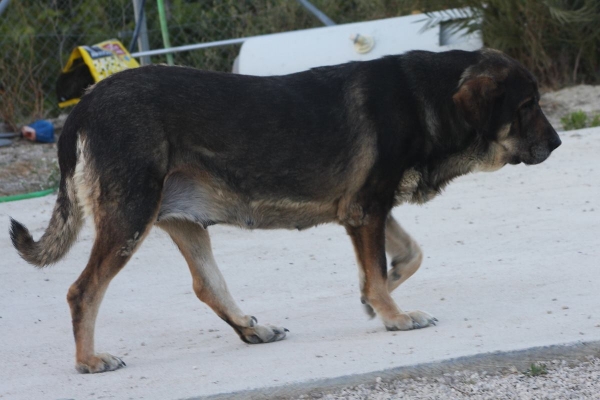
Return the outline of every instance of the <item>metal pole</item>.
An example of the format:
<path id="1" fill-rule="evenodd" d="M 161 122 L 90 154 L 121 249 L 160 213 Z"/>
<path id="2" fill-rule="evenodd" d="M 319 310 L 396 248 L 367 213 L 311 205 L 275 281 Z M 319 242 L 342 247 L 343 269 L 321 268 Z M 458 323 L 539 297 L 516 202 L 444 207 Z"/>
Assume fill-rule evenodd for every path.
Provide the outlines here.
<path id="1" fill-rule="evenodd" d="M 143 0 L 132 0 L 134 9 L 134 15 L 137 27 L 138 23 L 141 26 L 137 42 L 138 46 L 138 50 L 142 52 L 150 50 L 149 42 L 148 37 L 148 33 L 146 19 L 146 13 L 141 13 L 141 9 Z M 140 58 L 141 65 L 147 65 L 151 64 L 150 56 L 145 56 Z M 141 21 L 138 21 L 140 14 L 142 14 L 142 17 Z"/>
<path id="2" fill-rule="evenodd" d="M 265 35 L 258 35 L 256 36 L 248 37 L 244 38 L 230 39 L 212 42 L 189 45 L 180 46 L 176 47 L 172 47 L 164 49 L 150 50 L 151 51 L 132 53 L 131 56 L 136 57 L 151 56 L 167 54 L 207 48 L 223 46 L 237 44 L 241 44 L 245 41 L 249 39 L 260 37 Z"/>
<path id="3" fill-rule="evenodd" d="M 164 0 L 157 0 L 158 9 L 161 29 L 163 40 L 163 42 L 165 49 L 169 49 L 171 47 L 170 43 L 168 30 L 165 11 L 164 4 Z M 170 65 L 174 65 L 173 57 L 171 52 L 165 53 L 167 56 L 167 63 Z"/>
<path id="4" fill-rule="evenodd" d="M 336 25 L 334 21 L 329 18 L 328 16 L 307 0 L 296 0 L 305 8 L 317 18 L 325 25 L 328 26 L 332 26 Z"/>
<path id="5" fill-rule="evenodd" d="M 204 43 L 200 43 L 175 47 L 138 52 L 130 54 L 134 57 L 139 57 L 161 55 L 166 54 L 168 55 L 174 53 L 216 47 L 239 44 L 243 43 L 247 40 L 267 36 L 269 35 L 258 35 L 254 36 L 241 38 L 229 39 Z M 305 2 L 309 4 L 329 22 L 325 23 L 329 26 L 337 25 L 319 10 L 315 8 L 310 3 Z"/>
<path id="6" fill-rule="evenodd" d="M 2 15 L 2 14 L 5 10 L 9 4 L 10 2 L 10 0 L 1 0 L 0 3 L 0 15 Z"/>
<path id="7" fill-rule="evenodd" d="M 171 59 L 170 63 L 172 66 L 172 58 L 171 54 L 181 52 L 208 48 L 238 44 L 241 44 L 247 40 L 264 36 L 266 35 L 258 35 L 249 37 L 225 40 L 174 47 L 170 47 L 168 36 L 168 32 L 166 24 L 166 18 L 164 18 L 164 26 L 163 28 L 164 7 L 163 0 L 157 0 L 159 7 L 159 16 L 161 13 L 161 4 L 162 6 L 161 29 L 163 32 L 163 40 L 165 43 L 165 48 L 153 50 L 136 52 L 131 54 L 134 58 L 167 54 L 167 60 Z M 329 26 L 337 25 L 332 20 L 307 0 L 298 0 L 303 6 L 326 25 Z"/>

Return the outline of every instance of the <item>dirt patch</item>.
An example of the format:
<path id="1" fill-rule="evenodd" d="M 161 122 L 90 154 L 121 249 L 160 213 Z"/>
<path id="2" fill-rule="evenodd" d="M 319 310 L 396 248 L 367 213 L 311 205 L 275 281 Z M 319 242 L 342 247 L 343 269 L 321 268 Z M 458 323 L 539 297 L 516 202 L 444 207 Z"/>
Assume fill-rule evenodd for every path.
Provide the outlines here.
<path id="1" fill-rule="evenodd" d="M 56 187 L 60 178 L 58 166 L 56 143 L 36 143 L 17 137 L 10 146 L 0 147 L 0 196 L 5 196 L 33 192 Z M 51 120 L 55 128 L 57 140 L 67 115 Z M 8 127 L 0 125 L 0 132 L 8 132 Z"/>
<path id="2" fill-rule="evenodd" d="M 540 103 L 550 122 L 557 130 L 564 130 L 559 118 L 576 111 L 584 111 L 590 118 L 596 115 L 600 114 L 600 86 L 582 85 L 578 85 L 553 92 L 549 92 L 542 95 Z"/>
<path id="3" fill-rule="evenodd" d="M 56 149 L 56 144 L 46 144 L 34 143 L 18 138 L 10 147 L 0 147 L 0 196 L 10 195 L 42 190 L 56 186 L 59 178 Z M 540 103 L 550 122 L 558 130 L 563 130 L 560 118 L 572 112 L 580 110 L 585 112 L 591 117 L 600 113 L 600 86 L 579 85 L 543 94 Z M 52 121 L 58 132 L 67 116 Z"/>
<path id="4" fill-rule="evenodd" d="M 56 144 L 42 144 L 34 143 L 21 139 L 17 139 L 11 146 L 5 147 L 0 147 L 0 196 L 4 196 L 43 190 L 56 186 L 59 175 L 58 169 Z"/>

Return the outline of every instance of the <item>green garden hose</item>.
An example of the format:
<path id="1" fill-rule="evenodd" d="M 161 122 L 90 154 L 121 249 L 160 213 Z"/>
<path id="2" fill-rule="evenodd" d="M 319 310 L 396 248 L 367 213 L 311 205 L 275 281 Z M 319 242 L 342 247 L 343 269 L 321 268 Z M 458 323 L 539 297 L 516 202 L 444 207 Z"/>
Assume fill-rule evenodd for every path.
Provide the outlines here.
<path id="1" fill-rule="evenodd" d="M 163 0 L 157 0 L 157 4 L 159 15 L 160 24 L 162 36 L 163 40 L 164 48 L 169 48 L 171 47 L 169 38 L 169 34 L 167 24 L 165 9 Z M 174 65 L 173 55 L 171 53 L 167 53 L 166 56 L 168 65 Z"/>
<path id="2" fill-rule="evenodd" d="M 34 198 L 41 197 L 48 195 L 54 192 L 55 192 L 56 188 L 52 188 L 46 190 L 34 192 L 27 193 L 23 194 L 15 195 L 0 197 L 0 203 Z"/>

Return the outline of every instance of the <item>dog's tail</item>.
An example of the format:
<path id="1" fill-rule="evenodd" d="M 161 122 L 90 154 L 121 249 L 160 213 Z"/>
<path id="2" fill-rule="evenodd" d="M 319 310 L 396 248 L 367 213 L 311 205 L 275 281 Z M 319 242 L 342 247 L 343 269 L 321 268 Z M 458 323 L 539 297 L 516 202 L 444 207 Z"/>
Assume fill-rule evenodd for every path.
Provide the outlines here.
<path id="1" fill-rule="evenodd" d="M 49 225 L 39 241 L 34 241 L 28 229 L 17 221 L 11 218 L 10 236 L 13 244 L 22 258 L 28 262 L 38 267 L 43 267 L 58 261 L 65 255 L 75 241 L 83 223 L 83 213 L 78 203 L 74 181 L 74 174 L 78 156 L 77 151 L 77 141 L 80 115 L 75 108 L 64 125 L 58 144 L 58 152 L 61 177 L 57 200 L 50 221 Z"/>

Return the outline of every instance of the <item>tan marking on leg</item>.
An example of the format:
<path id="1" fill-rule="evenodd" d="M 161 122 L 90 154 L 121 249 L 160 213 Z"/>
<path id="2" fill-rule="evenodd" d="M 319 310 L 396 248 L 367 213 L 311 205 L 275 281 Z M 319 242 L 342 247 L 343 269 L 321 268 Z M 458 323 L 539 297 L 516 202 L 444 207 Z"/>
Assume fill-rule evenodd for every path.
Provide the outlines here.
<path id="1" fill-rule="evenodd" d="M 338 200 L 337 217 L 341 223 L 356 226 L 366 223 L 364 213 L 361 206 L 356 203 L 355 195 L 364 184 L 375 162 L 376 156 L 376 137 L 370 128 L 369 123 L 361 113 L 364 97 L 360 88 L 353 93 L 357 96 L 354 99 L 361 108 L 357 108 L 354 116 L 358 125 L 363 125 L 363 134 L 355 141 L 352 160 L 348 165 L 346 176 L 352 178 L 345 181 L 345 191 L 342 197 Z M 353 104 L 352 107 L 357 106 Z"/>
<path id="2" fill-rule="evenodd" d="M 86 135 L 81 131 L 77 141 L 77 161 L 73 180 L 75 188 L 75 192 L 78 199 L 78 203 L 82 210 L 84 216 L 94 215 L 94 207 L 93 200 L 99 198 L 100 190 L 99 188 L 98 177 L 90 167 L 88 162 L 89 154 L 87 147 Z"/>
<path id="3" fill-rule="evenodd" d="M 193 288 L 198 298 L 209 306 L 216 314 L 233 327 L 243 341 L 250 343 L 264 343 L 281 340 L 286 336 L 287 329 L 264 325 L 258 325 L 256 318 L 244 314 L 237 305 L 230 292 L 213 256 L 208 231 L 198 224 L 184 220 L 166 220 L 158 223 L 158 226 L 168 232 L 173 240 L 177 245 L 188 264 L 193 280 Z"/>
<path id="4" fill-rule="evenodd" d="M 188 264 L 193 280 L 193 287 L 197 297 L 208 305 L 221 317 L 228 317 L 230 321 L 239 325 L 248 325 L 248 318 L 241 311 L 230 294 L 225 281 L 218 268 L 212 253 L 210 238 L 207 230 L 192 222 L 180 220 L 160 222 L 158 226 L 168 232 L 186 260 Z"/>
<path id="5" fill-rule="evenodd" d="M 361 283 L 362 301 L 372 308 L 383 321 L 387 329 L 394 330 L 408 330 L 414 328 L 412 318 L 397 306 L 391 297 L 387 287 L 384 227 L 386 218 L 373 216 L 369 224 L 360 227 L 346 226 L 347 231 L 352 240 L 356 254 L 359 267 L 359 276 L 365 280 Z"/>
<path id="6" fill-rule="evenodd" d="M 76 345 L 76 369 L 82 373 L 92 373 L 108 371 L 117 369 L 125 365 L 121 360 L 108 354 L 96 354 L 94 347 L 94 332 L 96 319 L 101 302 L 112 278 L 122 269 L 148 232 L 151 222 L 147 226 L 142 236 L 137 239 L 136 246 L 126 255 L 122 255 L 120 249 L 127 240 L 118 229 L 118 221 L 105 220 L 97 224 L 97 235 L 88 264 L 74 284 L 70 287 L 67 297 L 71 310 L 73 329 Z"/>
<path id="7" fill-rule="evenodd" d="M 387 286 L 390 293 L 414 274 L 419 268 L 422 262 L 423 257 L 421 249 L 415 241 L 406 233 L 395 219 L 391 215 L 387 217 L 385 234 L 386 240 L 386 251 L 389 255 L 391 259 L 392 268 L 388 271 Z"/>

